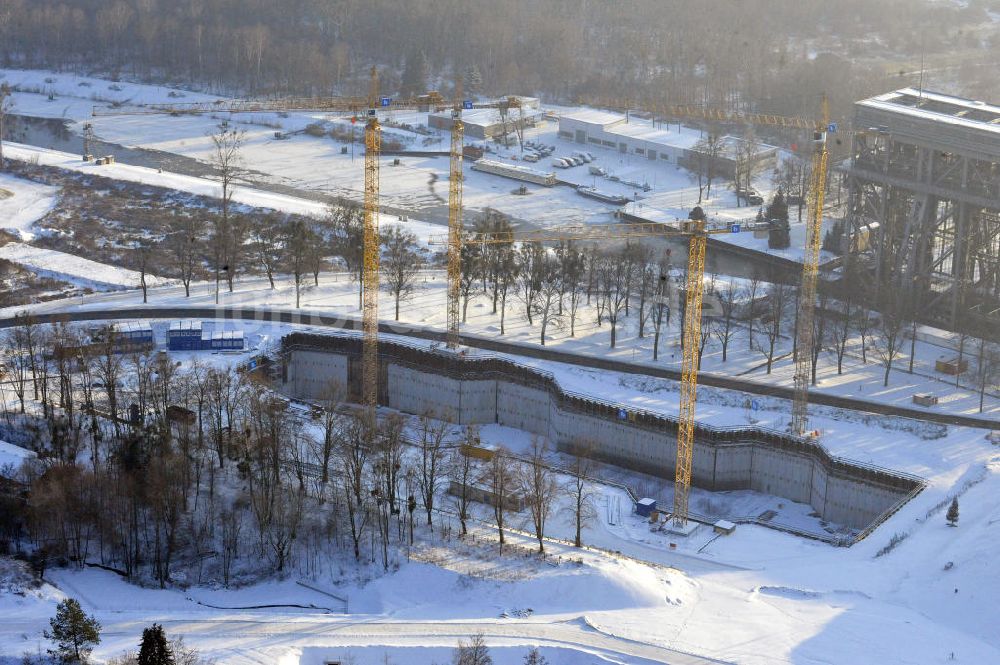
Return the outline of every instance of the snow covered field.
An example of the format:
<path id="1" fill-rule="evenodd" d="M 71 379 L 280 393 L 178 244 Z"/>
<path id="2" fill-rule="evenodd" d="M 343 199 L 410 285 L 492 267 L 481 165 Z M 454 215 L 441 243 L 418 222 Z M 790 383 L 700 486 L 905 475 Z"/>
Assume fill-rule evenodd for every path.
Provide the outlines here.
<path id="1" fill-rule="evenodd" d="M 17 88 L 12 96 L 17 114 L 63 119 L 79 134 L 84 123 L 91 123 L 98 138 L 129 147 L 153 149 L 207 161 L 213 145 L 209 136 L 229 114 L 169 117 L 169 122 L 157 115 L 114 115 L 113 105 L 183 103 L 226 99 L 199 93 L 34 70 L 0 69 L 0 78 Z M 275 183 L 360 200 L 363 192 L 363 148 L 296 132 L 317 121 L 349 128 L 347 119 L 324 114 L 291 112 L 286 114 L 234 114 L 231 122 L 247 131 L 242 166 Z M 489 207 L 540 226 L 609 221 L 616 207 L 577 195 L 572 187 L 560 186 L 550 188 L 529 185 L 525 197 L 510 194 L 520 183 L 465 169 L 464 204 L 468 213 Z M 621 155 L 612 150 L 594 149 L 595 164 L 619 180 L 592 176 L 585 165 L 557 172 L 560 179 L 574 185 L 597 185 L 600 190 L 646 200 L 654 207 L 665 205 L 658 197 L 667 196 L 670 208 L 686 212 L 699 201 L 690 173 L 669 162 L 653 162 L 636 155 Z M 395 167 L 387 158 L 382 166 L 380 195 L 383 205 L 404 209 L 419 217 L 422 211 L 437 210 L 447 201 L 448 158 L 432 156 L 406 156 Z M 556 146 L 554 157 L 570 155 L 582 146 L 557 136 L 557 122 L 547 121 L 525 131 L 525 138 Z M 447 149 L 447 136 L 439 132 L 435 138 L 388 127 L 384 133 L 403 142 L 407 150 L 428 151 Z M 716 182 L 718 194 L 718 215 L 754 216 L 757 208 L 737 208 L 735 198 L 722 180 Z M 520 150 L 512 140 L 511 147 L 493 146 L 493 158 L 519 163 Z M 391 113 L 386 121 L 427 125 L 426 114 Z M 761 192 L 769 191 L 769 174 L 763 174 L 756 185 Z M 697 140 L 698 130 L 679 128 L 689 142 Z M 647 183 L 651 189 L 648 193 L 622 182 Z M 276 129 L 292 135 L 280 141 L 273 136 Z M 537 166 L 550 170 L 548 157 Z M 95 106 L 102 111 L 100 117 L 92 117 Z"/>
<path id="2" fill-rule="evenodd" d="M 32 226 L 37 220 L 45 216 L 55 204 L 59 189 L 5 174 L 0 174 L 0 228 L 18 236 L 24 241 L 31 241 L 35 236 Z"/>
<path id="3" fill-rule="evenodd" d="M 134 289 L 139 288 L 141 276 L 139 272 L 97 262 L 78 256 L 54 250 L 35 247 L 21 243 L 9 243 L 0 248 L 0 257 L 22 266 L 43 277 L 51 277 L 83 287 L 99 290 Z M 148 286 L 158 286 L 167 284 L 171 281 L 147 274 L 146 279 Z"/>

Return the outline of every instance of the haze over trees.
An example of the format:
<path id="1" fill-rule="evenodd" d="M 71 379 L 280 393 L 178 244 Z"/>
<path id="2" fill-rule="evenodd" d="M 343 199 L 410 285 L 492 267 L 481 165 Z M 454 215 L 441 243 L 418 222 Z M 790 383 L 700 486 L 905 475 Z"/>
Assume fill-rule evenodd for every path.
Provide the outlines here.
<path id="1" fill-rule="evenodd" d="M 831 93 L 835 118 L 858 96 L 899 85 L 899 75 L 878 64 L 879 58 L 898 61 L 923 52 L 932 68 L 935 56 L 963 45 L 979 53 L 974 62 L 995 62 L 1000 43 L 973 30 L 988 20 L 983 3 L 936 3 L 907 0 L 808 0 L 776 6 L 766 0 L 686 2 L 679 0 L 636 0 L 624 6 L 605 2 L 495 0 L 489 3 L 334 0 L 242 0 L 235 12 L 232 0 L 182 0 L 158 3 L 141 0 L 0 0 L 0 64 L 100 71 L 127 77 L 153 78 L 220 91 L 242 91 L 249 95 L 361 93 L 371 64 L 383 69 L 383 88 L 396 92 L 418 92 L 425 86 L 448 91 L 456 78 L 462 78 L 470 94 L 540 93 L 557 102 L 583 95 L 745 107 L 790 115 L 814 114 L 821 91 Z M 986 66 L 961 69 L 971 97 L 986 98 L 994 87 Z"/>

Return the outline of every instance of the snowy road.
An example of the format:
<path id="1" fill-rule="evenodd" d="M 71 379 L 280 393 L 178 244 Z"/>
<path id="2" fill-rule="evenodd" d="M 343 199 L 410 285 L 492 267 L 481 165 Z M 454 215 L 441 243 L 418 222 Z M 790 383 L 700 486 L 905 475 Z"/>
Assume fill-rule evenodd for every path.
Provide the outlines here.
<path id="1" fill-rule="evenodd" d="M 152 621 L 160 622 L 169 633 L 183 635 L 186 640 L 199 643 L 224 642 L 228 651 L 244 656 L 247 662 L 256 662 L 262 647 L 283 644 L 330 646 L 375 645 L 422 646 L 432 644 L 451 645 L 476 633 L 481 633 L 489 640 L 499 639 L 512 642 L 583 649 L 592 653 L 632 662 L 636 659 L 672 665 L 717 665 L 729 662 L 608 635 L 588 625 L 585 618 L 562 620 L 433 621 L 399 622 L 377 617 L 340 619 L 327 616 L 278 617 L 272 620 L 237 616 L 173 619 L 148 613 L 127 618 L 117 613 L 107 613 L 100 617 L 103 626 L 102 635 L 107 641 L 120 637 L 130 640 Z M 14 622 L 5 624 L 4 631 L 15 634 L 37 630 L 36 622 Z"/>

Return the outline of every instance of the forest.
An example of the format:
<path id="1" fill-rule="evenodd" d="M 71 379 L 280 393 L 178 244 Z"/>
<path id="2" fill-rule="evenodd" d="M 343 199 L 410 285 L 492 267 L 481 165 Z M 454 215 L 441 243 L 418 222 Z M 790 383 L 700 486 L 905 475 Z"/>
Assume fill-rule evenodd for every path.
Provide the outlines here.
<path id="1" fill-rule="evenodd" d="M 912 72 L 899 71 L 892 63 L 913 62 L 922 54 L 932 66 L 937 55 L 963 50 L 995 52 L 1000 45 L 978 33 L 997 0 L 973 0 L 963 5 L 902 0 L 779 0 L 710 0 L 693 4 L 679 0 L 633 0 L 625 4 L 560 0 L 433 0 L 289 0 L 278 3 L 261 0 L 0 0 L 0 64 L 107 74 L 247 95 L 312 94 L 357 94 L 364 91 L 369 67 L 379 66 L 386 92 L 450 91 L 459 79 L 469 94 L 540 94 L 550 102 L 583 101 L 597 97 L 676 103 L 693 103 L 795 115 L 815 113 L 821 92 L 831 95 L 834 117 L 845 115 L 854 99 L 913 82 Z M 974 65 L 987 59 L 984 53 L 960 73 L 969 96 L 994 92 Z"/>

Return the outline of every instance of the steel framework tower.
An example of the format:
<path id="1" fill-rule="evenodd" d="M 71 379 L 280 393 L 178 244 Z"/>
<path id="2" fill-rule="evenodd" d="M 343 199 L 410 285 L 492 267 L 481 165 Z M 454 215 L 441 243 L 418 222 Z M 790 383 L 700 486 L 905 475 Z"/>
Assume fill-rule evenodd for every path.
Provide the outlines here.
<path id="1" fill-rule="evenodd" d="M 903 89 L 858 102 L 855 107 L 855 127 L 872 129 L 855 135 L 851 164 L 845 168 L 849 186 L 847 231 L 844 249 L 860 256 L 872 270 L 883 295 L 904 292 L 913 300 L 911 305 L 921 318 L 960 329 L 984 332 L 1000 330 L 1000 107 L 915 89 Z"/>

